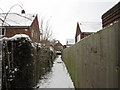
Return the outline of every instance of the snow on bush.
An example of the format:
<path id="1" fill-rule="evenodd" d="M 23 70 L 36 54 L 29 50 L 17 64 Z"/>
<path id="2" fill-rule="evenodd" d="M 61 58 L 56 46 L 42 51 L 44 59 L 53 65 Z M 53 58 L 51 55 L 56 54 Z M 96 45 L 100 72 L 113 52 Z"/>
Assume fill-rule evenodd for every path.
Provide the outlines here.
<path id="1" fill-rule="evenodd" d="M 25 38 L 30 41 L 31 41 L 30 37 L 28 35 L 24 34 L 17 34 L 12 37 L 8 38 L 8 40 L 12 40 L 11 41 L 23 38 Z"/>

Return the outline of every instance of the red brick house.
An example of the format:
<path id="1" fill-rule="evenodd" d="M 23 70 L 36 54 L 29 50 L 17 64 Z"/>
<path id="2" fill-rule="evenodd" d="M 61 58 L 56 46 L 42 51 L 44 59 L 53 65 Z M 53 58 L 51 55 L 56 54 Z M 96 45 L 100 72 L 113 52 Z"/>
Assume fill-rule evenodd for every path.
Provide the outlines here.
<path id="1" fill-rule="evenodd" d="M 23 13 L 25 14 L 10 13 L 8 15 L 5 13 L 0 13 L 0 36 L 3 37 L 11 37 L 15 35 L 16 34 L 25 34 L 29 36 L 33 42 L 40 42 L 40 34 L 39 25 L 38 18 L 36 14 L 27 14 Z M 6 16 L 6 20 L 5 18 Z"/>
<path id="2" fill-rule="evenodd" d="M 120 2 L 117 3 L 117 4 L 110 9 L 105 13 L 102 15 L 102 26 L 103 28 L 110 25 L 111 24 L 117 22 L 119 19 L 120 21 Z"/>
<path id="3" fill-rule="evenodd" d="M 63 49 L 63 45 L 58 41 L 54 46 L 54 50 L 57 51 L 61 51 Z"/>
<path id="4" fill-rule="evenodd" d="M 81 31 L 79 23 L 77 23 L 76 31 L 75 38 L 75 43 L 78 42 L 85 37 L 88 36 L 94 32 L 83 32 Z"/>

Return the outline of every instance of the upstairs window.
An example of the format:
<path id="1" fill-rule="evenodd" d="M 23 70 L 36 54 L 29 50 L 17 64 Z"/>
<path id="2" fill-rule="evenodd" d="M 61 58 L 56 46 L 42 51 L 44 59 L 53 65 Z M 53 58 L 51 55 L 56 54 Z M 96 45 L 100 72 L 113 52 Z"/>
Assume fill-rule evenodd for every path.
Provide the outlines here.
<path id="1" fill-rule="evenodd" d="M 81 38 L 81 37 L 80 33 L 77 37 L 77 42 L 79 42 Z"/>
<path id="2" fill-rule="evenodd" d="M 5 30 L 6 32 L 5 28 L 0 28 L 0 36 L 5 36 Z"/>

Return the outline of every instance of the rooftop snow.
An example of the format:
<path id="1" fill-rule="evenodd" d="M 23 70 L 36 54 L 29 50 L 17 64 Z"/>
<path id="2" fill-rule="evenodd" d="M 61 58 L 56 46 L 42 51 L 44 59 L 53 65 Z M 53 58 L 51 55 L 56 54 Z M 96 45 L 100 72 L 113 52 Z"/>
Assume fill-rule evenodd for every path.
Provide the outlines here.
<path id="1" fill-rule="evenodd" d="M 67 45 L 70 45 L 75 44 L 75 43 L 74 39 L 67 39 Z"/>
<path id="2" fill-rule="evenodd" d="M 100 30 L 101 28 L 102 30 L 102 23 L 100 22 L 81 22 L 83 23 L 79 23 L 80 28 L 82 32 L 96 32 Z"/>
<path id="3" fill-rule="evenodd" d="M 3 26 L 30 26 L 35 18 L 36 15 L 35 14 L 17 14 L 17 13 L 10 13 L 7 15 L 7 13 L 0 13 L 0 26 L 2 26 L 3 21 L 4 21 L 4 23 Z M 6 16 L 6 19 L 5 19 L 5 16 Z M 4 19 L 6 20 L 4 21 Z M 7 15 L 7 16 L 6 15 Z"/>

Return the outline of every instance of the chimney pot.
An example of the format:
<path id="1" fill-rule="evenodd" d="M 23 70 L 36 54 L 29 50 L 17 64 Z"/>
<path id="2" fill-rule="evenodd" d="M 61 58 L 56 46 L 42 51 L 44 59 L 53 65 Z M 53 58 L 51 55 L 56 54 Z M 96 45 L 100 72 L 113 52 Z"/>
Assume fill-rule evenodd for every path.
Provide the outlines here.
<path id="1" fill-rule="evenodd" d="M 23 10 L 22 9 L 21 14 L 25 14 L 25 10 Z"/>

